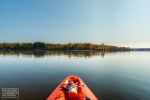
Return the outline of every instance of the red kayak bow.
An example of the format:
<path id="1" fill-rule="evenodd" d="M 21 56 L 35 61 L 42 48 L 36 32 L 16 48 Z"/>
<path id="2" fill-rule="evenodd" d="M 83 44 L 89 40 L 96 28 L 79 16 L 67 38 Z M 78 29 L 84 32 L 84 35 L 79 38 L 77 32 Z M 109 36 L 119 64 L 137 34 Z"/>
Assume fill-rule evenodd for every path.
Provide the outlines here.
<path id="1" fill-rule="evenodd" d="M 57 87 L 48 97 L 47 100 L 98 100 L 95 96 L 86 85 L 81 79 L 82 78 L 80 78 L 76 76 L 69 76 L 65 78 Z"/>

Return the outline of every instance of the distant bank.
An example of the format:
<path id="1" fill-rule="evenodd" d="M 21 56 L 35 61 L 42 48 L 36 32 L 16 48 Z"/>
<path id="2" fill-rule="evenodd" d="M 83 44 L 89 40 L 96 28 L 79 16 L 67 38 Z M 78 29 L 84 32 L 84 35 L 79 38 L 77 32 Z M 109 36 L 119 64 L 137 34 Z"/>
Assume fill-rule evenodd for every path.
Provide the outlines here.
<path id="1" fill-rule="evenodd" d="M 133 48 L 133 51 L 150 51 L 150 48 Z"/>
<path id="2" fill-rule="evenodd" d="M 106 51 L 131 51 L 132 49 L 128 47 L 120 47 L 116 46 L 106 45 L 104 43 L 100 44 L 84 43 L 75 43 L 59 44 L 55 44 L 40 42 L 36 42 L 32 43 L 0 43 L 0 50 L 91 50 Z"/>

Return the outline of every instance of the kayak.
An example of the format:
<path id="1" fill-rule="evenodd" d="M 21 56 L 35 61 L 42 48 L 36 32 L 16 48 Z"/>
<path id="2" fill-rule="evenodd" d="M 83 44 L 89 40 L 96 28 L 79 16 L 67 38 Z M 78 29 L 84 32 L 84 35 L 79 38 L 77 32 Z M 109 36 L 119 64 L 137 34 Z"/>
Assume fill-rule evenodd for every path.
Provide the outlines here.
<path id="1" fill-rule="evenodd" d="M 80 77 L 76 76 L 69 76 L 65 78 L 56 88 L 48 97 L 47 100 L 99 100 L 96 97 L 86 85 L 81 79 Z"/>

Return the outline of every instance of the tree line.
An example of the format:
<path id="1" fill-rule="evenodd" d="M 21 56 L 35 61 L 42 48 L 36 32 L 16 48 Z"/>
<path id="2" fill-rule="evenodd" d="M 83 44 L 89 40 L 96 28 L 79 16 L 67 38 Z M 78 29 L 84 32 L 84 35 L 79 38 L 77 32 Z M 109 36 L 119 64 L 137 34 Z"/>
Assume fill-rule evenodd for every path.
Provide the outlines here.
<path id="1" fill-rule="evenodd" d="M 106 45 L 103 43 L 99 45 L 90 43 L 75 43 L 59 44 L 53 44 L 41 42 L 36 42 L 32 43 L 0 43 L 0 50 L 92 50 L 107 51 L 129 51 L 132 49 L 128 47 L 120 47 L 108 45 Z"/>

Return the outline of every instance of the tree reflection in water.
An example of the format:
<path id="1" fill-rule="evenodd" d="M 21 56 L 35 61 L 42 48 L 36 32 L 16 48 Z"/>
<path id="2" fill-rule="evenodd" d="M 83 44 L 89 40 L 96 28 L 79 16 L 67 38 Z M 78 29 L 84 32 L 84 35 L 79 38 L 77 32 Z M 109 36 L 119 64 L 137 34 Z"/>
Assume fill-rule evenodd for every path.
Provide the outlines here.
<path id="1" fill-rule="evenodd" d="M 61 56 L 76 57 L 88 57 L 99 56 L 104 57 L 106 54 L 111 53 L 113 52 L 96 51 L 92 51 L 86 50 L 88 51 L 83 50 L 85 51 L 53 51 L 49 50 L 51 51 L 47 50 L 26 50 L 22 51 L 14 50 L 9 50 L 7 51 L 0 51 L 0 55 L 5 55 L 3 56 L 7 55 L 8 57 L 8 55 L 12 56 L 10 55 L 15 56 L 32 56 L 37 57 L 52 56 Z M 129 50 L 128 52 L 130 52 Z M 114 51 L 113 53 L 115 53 Z"/>

